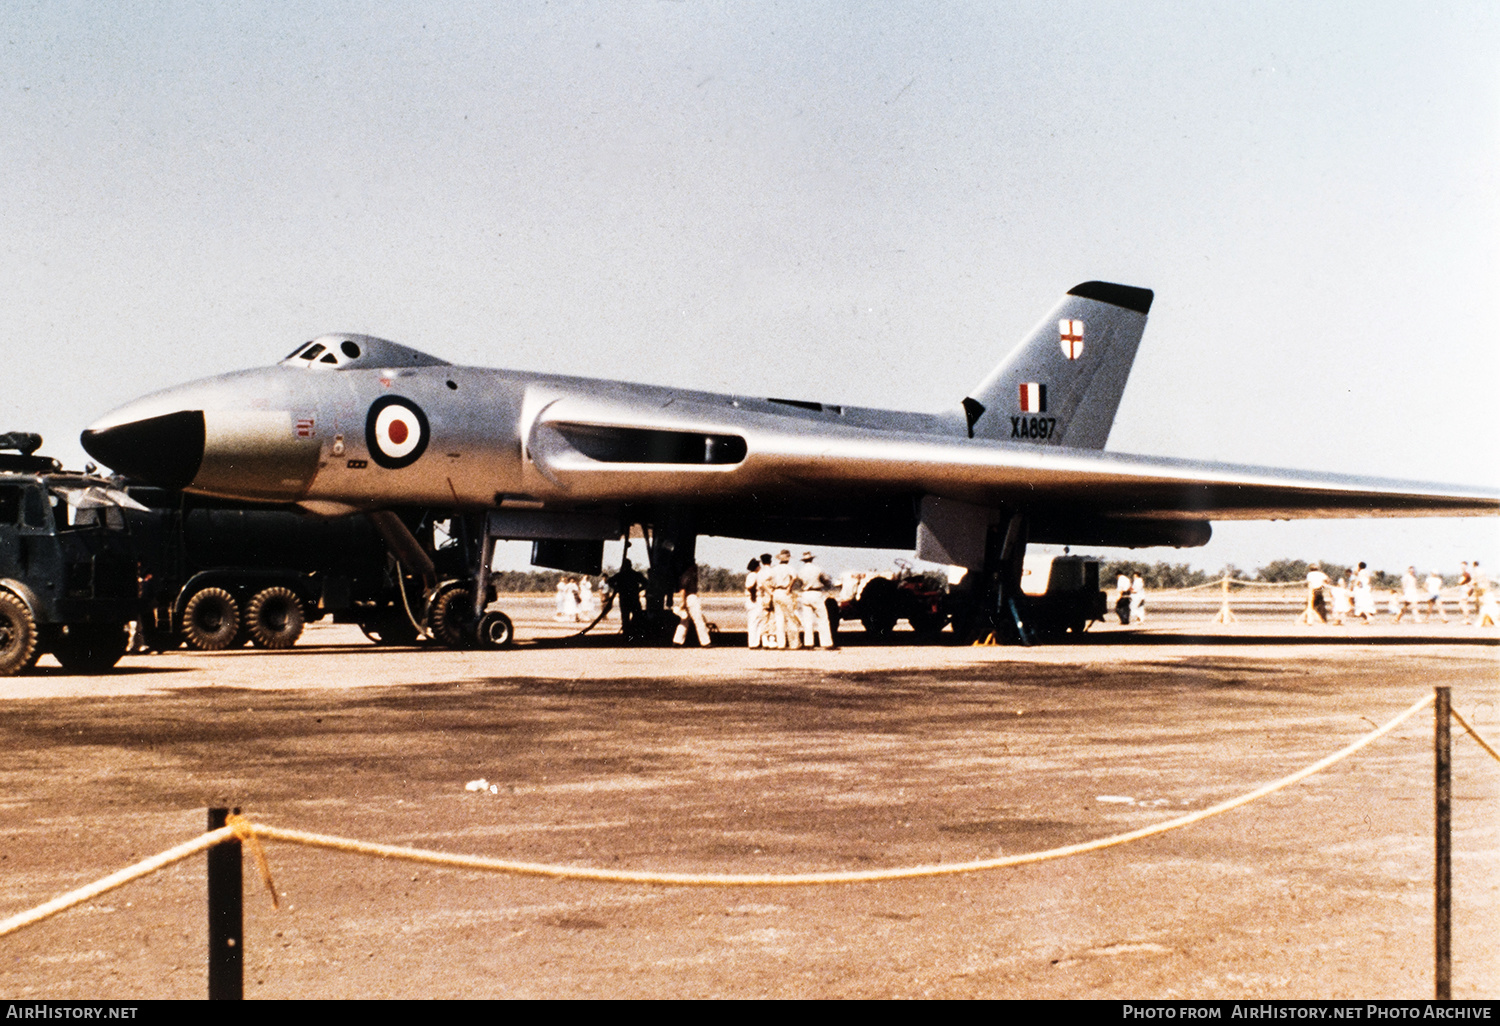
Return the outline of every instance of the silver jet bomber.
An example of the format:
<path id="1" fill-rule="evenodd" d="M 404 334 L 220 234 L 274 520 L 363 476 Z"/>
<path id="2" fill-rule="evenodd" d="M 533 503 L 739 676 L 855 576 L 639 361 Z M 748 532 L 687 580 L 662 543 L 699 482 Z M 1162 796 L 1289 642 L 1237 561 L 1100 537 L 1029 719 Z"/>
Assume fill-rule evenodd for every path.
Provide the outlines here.
<path id="1" fill-rule="evenodd" d="M 438 582 L 395 511 L 416 507 L 456 511 L 477 525 L 470 621 L 455 628 L 454 603 L 444 603 L 450 644 L 508 635 L 481 622 L 492 544 L 498 537 L 534 540 L 534 564 L 597 574 L 604 542 L 640 525 L 646 535 L 657 604 L 705 534 L 796 544 L 913 548 L 922 559 L 963 566 L 979 627 L 1025 637 L 1012 619 L 1027 542 L 1108 546 L 1202 545 L 1213 520 L 1496 515 L 1500 493 L 1472 488 L 1119 454 L 1104 450 L 1154 296 L 1149 290 L 1097 281 L 1074 287 L 997 369 L 950 411 L 928 414 L 712 393 L 576 377 L 460 367 L 396 343 L 361 335 L 326 335 L 303 345 L 274 367 L 233 373 L 156 393 L 109 413 L 82 433 L 82 445 L 96 460 L 131 478 L 231 499 L 294 503 L 315 514 L 370 512 L 403 565 L 424 576 L 430 613 Z"/>

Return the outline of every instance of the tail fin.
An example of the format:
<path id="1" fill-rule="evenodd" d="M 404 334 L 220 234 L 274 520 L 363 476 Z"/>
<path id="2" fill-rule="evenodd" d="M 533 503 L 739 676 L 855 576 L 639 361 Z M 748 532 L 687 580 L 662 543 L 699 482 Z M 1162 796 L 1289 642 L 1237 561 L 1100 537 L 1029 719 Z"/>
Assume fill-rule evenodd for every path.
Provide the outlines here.
<path id="1" fill-rule="evenodd" d="M 1143 331 L 1154 293 L 1147 289 L 1094 281 L 1074 286 L 1060 303 L 963 402 L 970 437 L 1022 441 L 1041 445 L 1104 449 Z"/>

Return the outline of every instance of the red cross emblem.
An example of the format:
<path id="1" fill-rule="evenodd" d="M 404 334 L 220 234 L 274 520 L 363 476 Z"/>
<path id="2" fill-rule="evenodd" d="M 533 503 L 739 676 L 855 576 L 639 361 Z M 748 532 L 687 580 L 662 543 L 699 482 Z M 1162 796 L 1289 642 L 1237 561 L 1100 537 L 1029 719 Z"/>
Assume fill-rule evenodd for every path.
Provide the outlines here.
<path id="1" fill-rule="evenodd" d="M 1084 321 L 1076 319 L 1061 319 L 1059 323 L 1060 343 L 1063 354 L 1070 360 L 1076 360 L 1081 357 L 1084 347 Z"/>

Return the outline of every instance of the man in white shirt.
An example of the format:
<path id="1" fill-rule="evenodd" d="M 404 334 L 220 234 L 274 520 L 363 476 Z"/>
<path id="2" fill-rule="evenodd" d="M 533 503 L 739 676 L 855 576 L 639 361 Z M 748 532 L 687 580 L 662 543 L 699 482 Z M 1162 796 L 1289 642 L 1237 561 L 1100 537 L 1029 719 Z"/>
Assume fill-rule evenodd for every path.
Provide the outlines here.
<path id="1" fill-rule="evenodd" d="M 1442 605 L 1441 592 L 1444 584 L 1442 576 L 1435 571 L 1431 571 L 1425 581 L 1427 595 L 1426 600 L 1428 615 L 1429 619 L 1435 616 L 1441 616 L 1442 622 L 1447 623 L 1448 619 Z"/>
<path id="2" fill-rule="evenodd" d="M 1421 622 L 1418 607 L 1423 600 L 1422 594 L 1419 587 L 1414 567 L 1408 567 L 1402 578 L 1402 596 L 1395 618 L 1395 622 L 1399 622 L 1409 611 L 1414 621 Z"/>
<path id="3" fill-rule="evenodd" d="M 784 634 L 778 632 L 774 611 L 773 587 L 774 567 L 773 558 L 768 552 L 760 556 L 760 567 L 756 579 L 756 596 L 760 609 L 760 631 L 762 648 L 784 648 L 786 643 Z"/>
<path id="4" fill-rule="evenodd" d="M 813 562 L 813 554 L 809 551 L 802 554 L 802 565 L 798 573 L 800 588 L 798 595 L 798 618 L 802 629 L 804 646 L 811 648 L 814 643 L 814 632 L 820 638 L 821 648 L 830 649 L 835 647 L 825 598 L 833 583 L 831 578 Z"/>
<path id="5" fill-rule="evenodd" d="M 794 593 L 798 584 L 798 577 L 795 570 L 790 564 L 790 550 L 781 550 L 778 554 L 776 563 L 771 569 L 771 588 L 776 630 L 781 642 L 778 647 L 801 648 L 801 640 L 796 614 L 796 598 Z"/>

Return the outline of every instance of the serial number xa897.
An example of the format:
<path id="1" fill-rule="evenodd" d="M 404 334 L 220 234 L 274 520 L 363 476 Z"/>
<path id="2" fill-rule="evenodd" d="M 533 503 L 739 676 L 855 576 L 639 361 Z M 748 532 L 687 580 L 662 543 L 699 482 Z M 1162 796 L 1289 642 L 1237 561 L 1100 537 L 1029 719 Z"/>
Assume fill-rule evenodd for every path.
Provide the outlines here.
<path id="1" fill-rule="evenodd" d="M 1035 417 L 1011 416 L 1011 438 L 1039 439 L 1051 439 L 1055 431 L 1056 417 Z"/>

